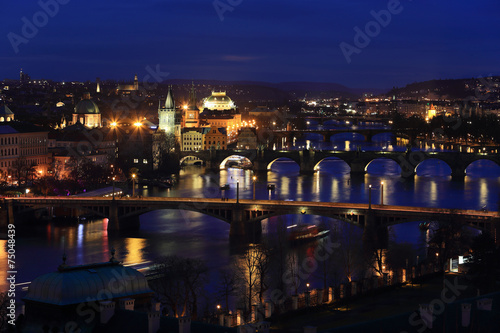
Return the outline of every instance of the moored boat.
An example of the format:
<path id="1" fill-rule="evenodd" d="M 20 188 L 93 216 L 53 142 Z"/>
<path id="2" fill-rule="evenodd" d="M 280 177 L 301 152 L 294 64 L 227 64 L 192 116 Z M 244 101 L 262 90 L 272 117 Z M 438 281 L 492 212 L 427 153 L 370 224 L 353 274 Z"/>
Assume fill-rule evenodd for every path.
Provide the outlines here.
<path id="1" fill-rule="evenodd" d="M 326 236 L 330 233 L 330 229 L 321 228 L 313 224 L 310 225 L 306 224 L 300 225 L 294 225 L 287 227 L 289 231 L 289 241 L 293 243 L 299 243 L 306 242 L 321 238 Z"/>

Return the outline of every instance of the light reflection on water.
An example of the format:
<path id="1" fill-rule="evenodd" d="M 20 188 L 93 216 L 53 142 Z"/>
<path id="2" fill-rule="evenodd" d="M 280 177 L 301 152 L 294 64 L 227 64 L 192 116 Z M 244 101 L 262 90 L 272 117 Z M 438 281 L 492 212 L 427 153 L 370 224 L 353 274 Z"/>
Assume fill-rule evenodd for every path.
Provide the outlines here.
<path id="1" fill-rule="evenodd" d="M 141 231 L 127 237 L 108 238 L 106 224 L 101 221 L 90 222 L 80 225 L 57 226 L 53 225 L 25 228 L 17 234 L 18 282 L 27 282 L 41 274 L 54 271 L 62 261 L 62 254 L 66 252 L 68 264 L 82 264 L 109 260 L 111 248 L 116 248 L 116 258 L 128 264 L 149 260 L 161 255 L 175 254 L 207 260 L 214 278 L 218 268 L 229 265 L 231 258 L 229 246 L 229 225 L 215 218 L 192 212 L 172 210 L 161 210 L 141 215 Z M 275 162 L 265 178 L 259 176 L 255 186 L 257 200 L 266 198 L 334 202 L 368 202 L 368 185 L 372 183 L 372 203 L 378 203 L 380 199 L 380 181 L 384 182 L 384 204 L 456 208 L 479 209 L 485 205 L 491 210 L 495 210 L 500 190 L 499 168 L 483 161 L 476 162 L 467 168 L 467 175 L 464 181 L 453 181 L 442 162 L 430 161 L 420 166 L 413 181 L 402 180 L 398 167 L 392 160 L 377 160 L 370 164 L 364 176 L 351 178 L 348 165 L 338 159 L 329 159 L 320 163 L 318 172 L 313 175 L 300 175 L 296 162 L 283 160 Z M 230 169 L 207 175 L 201 167 L 187 167 L 180 172 L 178 184 L 173 189 L 153 188 L 141 189 L 143 196 L 186 197 L 201 197 L 220 198 L 220 185 L 229 184 L 230 188 L 225 195 L 230 198 L 235 198 L 237 181 L 240 186 L 240 198 L 251 199 L 253 194 L 253 174 L 250 170 Z M 408 242 L 420 246 L 426 236 L 418 230 L 418 222 L 394 226 L 393 231 L 397 241 Z M 287 224 L 300 220 L 305 223 L 315 223 L 322 218 L 304 215 L 288 217 Z M 263 222 L 265 234 L 272 229 L 273 219 Z M 276 189 L 272 192 L 267 190 L 267 184 L 276 184 Z M 0 264 L 6 266 L 6 258 L 0 255 Z M 1 280 L 0 287 L 6 288 L 5 279 Z M 483 174 L 488 177 L 478 177 Z"/>

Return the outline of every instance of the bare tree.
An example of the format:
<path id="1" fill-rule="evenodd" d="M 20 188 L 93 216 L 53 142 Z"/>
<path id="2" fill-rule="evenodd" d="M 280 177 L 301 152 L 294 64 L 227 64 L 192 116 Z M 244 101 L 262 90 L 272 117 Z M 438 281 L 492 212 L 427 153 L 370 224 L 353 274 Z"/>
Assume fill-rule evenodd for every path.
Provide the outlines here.
<path id="1" fill-rule="evenodd" d="M 238 276 L 242 284 L 243 289 L 243 293 L 247 310 L 251 309 L 253 303 L 257 296 L 257 288 L 259 284 L 259 272 L 258 263 L 260 255 L 259 253 L 259 249 L 257 246 L 253 246 L 246 251 L 244 255 L 240 256 L 237 266 L 237 270 Z"/>
<path id="2" fill-rule="evenodd" d="M 224 299 L 225 305 L 225 311 L 228 312 L 229 310 L 229 297 L 236 295 L 238 290 L 238 276 L 234 270 L 230 269 L 222 269 L 219 273 L 218 297 Z"/>
<path id="3" fill-rule="evenodd" d="M 346 223 L 342 223 L 334 236 L 337 242 L 339 242 L 341 245 L 336 252 L 337 259 L 343 268 L 344 275 L 348 282 L 351 282 L 353 278 L 359 271 L 362 265 L 362 251 L 361 230 L 357 230 L 356 227 Z"/>
<path id="4" fill-rule="evenodd" d="M 166 256 L 155 260 L 155 264 L 154 273 L 159 277 L 150 286 L 159 294 L 161 299 L 170 309 L 175 317 L 184 316 L 189 313 L 195 319 L 197 318 L 198 306 L 198 297 L 207 281 L 206 277 L 207 271 L 206 265 L 202 260 L 189 258 L 182 258 L 175 256 Z"/>
<path id="5" fill-rule="evenodd" d="M 269 283 L 268 281 L 269 277 L 270 261 L 271 263 L 270 256 L 270 248 L 262 244 L 259 248 L 258 255 L 256 259 L 258 278 L 259 282 L 258 291 L 259 298 L 262 304 L 265 301 L 264 296 L 265 292 L 269 289 Z"/>

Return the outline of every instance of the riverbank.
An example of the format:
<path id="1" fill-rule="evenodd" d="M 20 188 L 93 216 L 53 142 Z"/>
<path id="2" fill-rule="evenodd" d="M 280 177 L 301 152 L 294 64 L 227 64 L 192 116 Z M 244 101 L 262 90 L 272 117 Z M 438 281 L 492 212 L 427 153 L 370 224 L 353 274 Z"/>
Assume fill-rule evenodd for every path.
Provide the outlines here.
<path id="1" fill-rule="evenodd" d="M 436 304 L 439 309 L 439 304 L 444 304 L 447 308 L 449 303 L 470 298 L 477 297 L 477 288 L 465 284 L 464 276 L 447 273 L 445 282 L 442 275 L 433 278 L 420 285 L 416 284 L 408 284 L 397 287 L 389 287 L 382 291 L 335 303 L 292 312 L 276 318 L 271 318 L 272 326 L 272 332 L 280 333 L 289 332 L 303 332 L 303 327 L 308 326 L 317 327 L 317 332 L 400 332 L 418 326 L 415 313 L 418 309 L 420 304 Z M 436 322 L 447 322 L 446 313 L 436 316 Z"/>

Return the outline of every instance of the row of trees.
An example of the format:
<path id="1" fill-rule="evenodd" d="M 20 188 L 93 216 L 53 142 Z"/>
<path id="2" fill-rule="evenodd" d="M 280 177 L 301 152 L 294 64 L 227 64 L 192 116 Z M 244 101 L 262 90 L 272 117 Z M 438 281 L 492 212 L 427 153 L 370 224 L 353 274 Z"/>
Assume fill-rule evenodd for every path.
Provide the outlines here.
<path id="1" fill-rule="evenodd" d="M 202 261 L 193 259 L 185 259 L 175 256 L 163 257 L 156 260 L 154 273 L 158 278 L 150 285 L 158 294 L 162 302 L 173 316 L 181 316 L 187 314 L 197 315 L 197 304 L 201 295 L 210 300 L 207 305 L 215 308 L 214 300 L 219 303 L 228 311 L 232 300 L 236 306 L 250 312 L 253 304 L 262 303 L 270 296 L 274 302 L 280 302 L 288 296 L 302 292 L 311 280 L 322 281 L 323 288 L 381 273 L 390 269 L 403 268 L 408 264 L 407 259 L 414 258 L 414 251 L 411 245 L 391 242 L 389 249 L 383 251 L 383 264 L 377 264 L 373 253 L 362 252 L 363 245 L 360 229 L 345 223 L 337 225 L 332 231 L 330 237 L 320 242 L 316 247 L 298 248 L 290 247 L 284 221 L 278 221 L 277 232 L 273 238 L 264 243 L 250 246 L 244 253 L 235 258 L 234 263 L 227 268 L 219 271 L 216 279 L 217 283 L 212 294 L 204 292 L 210 272 Z"/>

